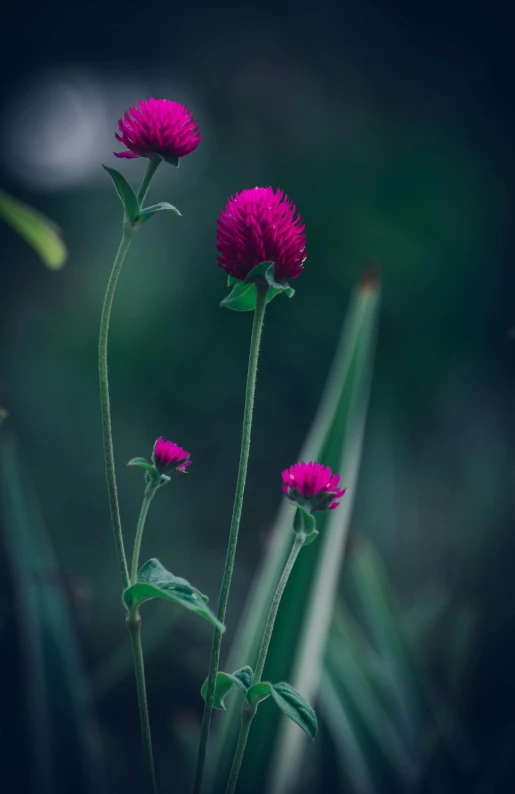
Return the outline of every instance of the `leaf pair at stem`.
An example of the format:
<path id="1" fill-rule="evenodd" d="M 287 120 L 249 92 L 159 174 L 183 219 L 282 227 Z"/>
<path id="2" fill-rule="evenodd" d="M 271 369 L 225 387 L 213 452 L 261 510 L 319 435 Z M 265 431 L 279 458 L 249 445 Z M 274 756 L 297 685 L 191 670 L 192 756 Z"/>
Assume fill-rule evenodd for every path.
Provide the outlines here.
<path id="1" fill-rule="evenodd" d="M 318 726 L 315 712 L 302 696 L 289 683 L 283 682 L 275 684 L 265 681 L 253 683 L 254 673 L 250 666 L 246 666 L 230 674 L 223 672 L 217 673 L 214 708 L 221 710 L 226 710 L 224 699 L 234 685 L 241 691 L 247 704 L 255 710 L 260 702 L 271 696 L 278 707 L 282 712 L 300 727 L 314 740 Z M 207 689 L 207 678 L 200 692 L 205 699 Z"/>
<path id="2" fill-rule="evenodd" d="M 111 178 L 113 182 L 118 195 L 124 207 L 124 223 L 136 228 L 149 220 L 152 216 L 161 211 L 171 211 L 182 217 L 180 211 L 175 207 L 167 202 L 160 202 L 145 208 L 141 208 L 141 203 L 134 191 L 123 175 L 115 169 L 105 166 L 102 166 Z"/>

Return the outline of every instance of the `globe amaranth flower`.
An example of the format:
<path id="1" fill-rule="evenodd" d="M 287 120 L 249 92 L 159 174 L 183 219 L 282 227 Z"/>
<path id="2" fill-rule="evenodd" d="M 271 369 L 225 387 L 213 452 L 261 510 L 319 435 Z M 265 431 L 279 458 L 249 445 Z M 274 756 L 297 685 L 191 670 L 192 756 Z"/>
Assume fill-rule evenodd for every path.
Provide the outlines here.
<path id="1" fill-rule="evenodd" d="M 344 494 L 346 489 L 337 488 L 340 482 L 340 475 L 332 473 L 330 467 L 313 462 L 299 462 L 282 472 L 283 491 L 293 503 L 299 505 L 312 512 L 338 508 L 340 502 L 338 501 Z"/>
<path id="2" fill-rule="evenodd" d="M 252 269 L 263 262 L 274 262 L 274 278 L 279 281 L 285 281 L 291 278 L 296 278 L 301 274 L 306 256 L 305 228 L 296 212 L 296 207 L 281 190 L 274 191 L 271 187 L 257 187 L 244 190 L 229 199 L 217 222 L 217 231 L 218 265 L 232 276 L 243 281 Z"/>
<path id="3" fill-rule="evenodd" d="M 185 473 L 186 467 L 190 465 L 191 461 L 189 459 L 190 453 L 171 441 L 166 440 L 161 436 L 155 442 L 152 459 L 154 464 L 160 471 L 167 471 L 174 470 Z"/>
<path id="4" fill-rule="evenodd" d="M 127 147 L 128 151 L 113 153 L 120 158 L 130 158 L 159 156 L 166 160 L 168 158 L 174 159 L 187 155 L 196 149 L 201 139 L 201 134 L 198 129 L 198 125 L 191 112 L 187 107 L 177 102 L 166 99 L 156 99 L 151 97 L 148 101 L 140 99 L 139 106 L 132 106 L 118 122 L 120 133 L 114 136 Z"/>

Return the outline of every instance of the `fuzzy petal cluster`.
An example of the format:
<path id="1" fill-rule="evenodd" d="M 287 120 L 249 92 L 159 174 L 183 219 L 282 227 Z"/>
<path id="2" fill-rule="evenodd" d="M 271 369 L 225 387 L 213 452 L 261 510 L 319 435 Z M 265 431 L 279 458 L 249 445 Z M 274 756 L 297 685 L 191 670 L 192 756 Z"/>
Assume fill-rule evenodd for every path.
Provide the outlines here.
<path id="1" fill-rule="evenodd" d="M 243 281 L 252 269 L 263 262 L 271 261 L 275 263 L 274 274 L 276 280 L 283 281 L 297 277 L 301 274 L 306 256 L 305 228 L 297 212 L 295 206 L 281 190 L 274 191 L 271 187 L 257 187 L 244 190 L 229 199 L 218 220 L 217 232 L 218 264 L 232 276 Z"/>
<path id="2" fill-rule="evenodd" d="M 154 464 L 158 469 L 167 470 L 175 470 L 184 473 L 191 462 L 189 459 L 190 453 L 171 441 L 166 440 L 160 436 L 155 443 L 153 453 L 153 460 Z"/>
<path id="3" fill-rule="evenodd" d="M 337 474 L 332 474 L 330 467 L 313 462 L 299 462 L 282 472 L 283 491 L 292 502 L 313 512 L 337 508 L 340 504 L 339 500 L 344 494 L 346 489 L 338 488 L 341 477 Z"/>
<path id="4" fill-rule="evenodd" d="M 196 149 L 201 139 L 201 134 L 198 129 L 198 125 L 191 112 L 186 106 L 172 100 L 151 98 L 147 101 L 140 99 L 139 108 L 135 105 L 129 109 L 118 123 L 120 134 L 116 133 L 116 139 L 126 146 L 128 151 L 113 154 L 120 158 L 150 157 L 156 155 L 166 158 L 177 158 L 187 155 Z"/>

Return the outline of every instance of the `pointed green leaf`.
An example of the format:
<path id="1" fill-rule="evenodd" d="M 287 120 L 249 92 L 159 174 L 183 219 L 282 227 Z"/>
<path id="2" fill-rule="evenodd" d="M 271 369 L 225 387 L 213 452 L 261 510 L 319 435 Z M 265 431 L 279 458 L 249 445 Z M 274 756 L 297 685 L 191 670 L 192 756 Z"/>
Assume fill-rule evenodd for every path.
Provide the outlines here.
<path id="1" fill-rule="evenodd" d="M 123 596 L 124 602 L 127 608 L 137 607 L 147 600 L 157 598 L 177 603 L 204 618 L 221 631 L 226 629 L 206 605 L 208 598 L 190 584 L 187 580 L 173 575 L 156 559 L 150 559 L 141 569 L 138 575 L 138 582 L 125 590 Z"/>
<path id="2" fill-rule="evenodd" d="M 275 702 L 282 712 L 300 727 L 313 739 L 316 735 L 318 728 L 316 714 L 312 708 L 300 694 L 289 683 L 282 682 L 277 684 L 273 684 L 271 688 L 271 694 Z"/>
<path id="3" fill-rule="evenodd" d="M 132 224 L 138 220 L 140 212 L 139 202 L 132 188 L 122 174 L 115 169 L 103 165 L 104 170 L 108 173 L 112 180 L 119 197 L 124 207 L 126 217 Z"/>
<path id="4" fill-rule="evenodd" d="M 179 167 L 180 163 L 180 158 L 178 157 L 173 156 L 169 155 L 159 155 L 163 161 L 164 161 L 168 164 L 174 167 Z"/>
<path id="5" fill-rule="evenodd" d="M 37 253 L 45 265 L 50 269 L 57 270 L 63 266 L 67 257 L 67 249 L 62 239 L 59 227 L 42 214 L 25 204 L 0 191 L 0 215 Z"/>
<path id="6" fill-rule="evenodd" d="M 267 698 L 272 694 L 272 685 L 268 682 L 259 682 L 250 687 L 247 693 L 247 698 L 250 704 L 258 703 Z"/>
<path id="7" fill-rule="evenodd" d="M 139 219 L 140 223 L 144 223 L 150 219 L 154 215 L 159 212 L 164 211 L 170 211 L 181 217 L 183 216 L 180 211 L 175 207 L 167 202 L 160 202 L 156 204 L 146 208 L 142 209 L 139 215 Z"/>
<path id="8" fill-rule="evenodd" d="M 315 541 L 319 535 L 319 533 L 316 529 L 307 535 L 307 536 L 304 542 L 303 547 L 305 547 L 309 545 Z"/>
<path id="9" fill-rule="evenodd" d="M 259 280 L 267 280 L 267 273 L 271 268 L 272 274 L 274 267 L 274 263 L 270 261 L 266 261 L 268 262 L 263 262 L 254 267 L 248 274 L 245 280 L 245 283 L 253 283 Z"/>
<path id="10" fill-rule="evenodd" d="M 149 463 L 143 457 L 137 457 L 130 460 L 127 464 L 127 466 L 135 466 L 143 468 L 147 473 L 153 482 L 157 482 L 160 477 L 159 473 L 156 467 Z"/>
<path id="11" fill-rule="evenodd" d="M 301 506 L 299 505 L 296 509 L 293 525 L 294 532 L 302 532 L 308 535 L 316 529 L 315 517 L 311 513 Z"/>
<path id="12" fill-rule="evenodd" d="M 237 311 L 251 311 L 255 309 L 256 305 L 256 290 L 254 282 L 249 284 L 242 281 L 237 280 L 232 290 L 221 303 L 219 306 Z M 267 304 L 277 295 L 283 290 L 278 290 L 269 288 L 267 298 Z"/>
<path id="13" fill-rule="evenodd" d="M 248 665 L 231 674 L 223 672 L 218 672 L 216 678 L 215 691 L 214 708 L 221 710 L 227 710 L 224 701 L 225 697 L 235 684 L 246 698 L 248 688 L 252 682 L 253 674 L 253 670 Z M 201 689 L 201 694 L 204 700 L 206 699 L 208 686 L 208 679 L 206 679 Z"/>
<path id="14" fill-rule="evenodd" d="M 280 291 L 285 291 L 289 298 L 293 297 L 295 292 L 293 288 L 291 288 L 288 282 L 275 279 L 274 270 L 275 267 L 273 263 L 266 269 L 265 276 L 267 282 L 271 288 L 276 289 Z"/>

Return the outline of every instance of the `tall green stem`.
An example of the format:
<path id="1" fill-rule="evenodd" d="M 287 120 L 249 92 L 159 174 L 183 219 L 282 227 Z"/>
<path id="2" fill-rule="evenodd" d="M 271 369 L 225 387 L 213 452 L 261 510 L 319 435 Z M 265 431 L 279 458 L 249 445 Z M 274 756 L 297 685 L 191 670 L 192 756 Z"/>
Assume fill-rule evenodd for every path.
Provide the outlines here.
<path id="1" fill-rule="evenodd" d="M 122 531 L 116 479 L 110 407 L 108 372 L 108 338 L 111 312 L 117 283 L 123 263 L 135 231 L 135 226 L 124 219 L 122 239 L 113 266 L 108 283 L 101 316 L 98 353 L 101 412 L 104 454 L 112 526 L 118 555 L 121 574 L 124 589 L 129 588 L 130 582 Z M 141 642 L 141 620 L 137 611 L 129 615 L 128 624 L 131 636 L 135 668 L 143 748 L 152 794 L 157 791 L 154 771 L 145 684 L 143 657 Z M 161 160 L 149 159 L 146 173 L 142 181 L 138 194 L 138 200 L 141 205 L 146 196 L 152 179 Z M 140 544 L 146 511 L 142 522 L 140 517 L 141 528 L 139 542 Z"/>
<path id="2" fill-rule="evenodd" d="M 280 603 L 287 583 L 296 560 L 306 538 L 304 533 L 300 532 L 295 534 L 294 542 L 276 590 L 269 612 L 263 635 L 253 680 L 253 684 L 259 683 L 261 680 L 272 635 Z"/>
<path id="3" fill-rule="evenodd" d="M 258 357 L 268 291 L 268 286 L 256 283 L 256 299 L 248 366 L 243 424 L 239 466 L 229 537 L 217 615 L 218 619 L 223 623 L 225 619 L 227 605 L 234 565 L 246 478 L 250 446 Z M 222 637 L 221 632 L 215 629 L 211 653 L 207 692 L 204 710 L 194 786 L 194 794 L 201 794 L 210 725 L 213 708 L 216 678 L 218 670 Z"/>
<path id="4" fill-rule="evenodd" d="M 146 690 L 143 653 L 141 639 L 141 619 L 137 609 L 130 612 L 127 620 L 129 631 L 131 636 L 138 701 L 140 717 L 142 743 L 145 762 L 149 784 L 149 791 L 152 794 L 157 794 L 157 788 L 154 769 L 151 736 Z"/>
<path id="5" fill-rule="evenodd" d="M 306 534 L 298 531 L 295 535 L 294 542 L 273 598 L 264 631 L 252 684 L 260 683 L 263 672 L 276 618 L 282 597 L 292 570 L 299 553 L 306 539 Z M 244 755 L 251 724 L 257 709 L 257 705 L 251 706 L 247 703 L 243 704 L 239 737 L 225 794 L 234 794 Z"/>
<path id="6" fill-rule="evenodd" d="M 157 489 L 155 485 L 151 483 L 148 483 L 145 489 L 143 501 L 138 521 L 135 538 L 131 570 L 130 584 L 132 585 L 136 583 L 137 579 L 141 542 L 146 519 L 150 504 Z"/>
<path id="7" fill-rule="evenodd" d="M 108 338 L 111 312 L 118 280 L 124 260 L 135 232 L 134 226 L 124 221 L 123 234 L 110 276 L 103 304 L 100 326 L 98 355 L 101 410 L 103 442 L 107 483 L 112 526 L 124 589 L 129 586 L 130 580 L 123 539 L 115 470 L 109 390 L 108 371 Z M 138 200 L 141 205 L 146 196 L 152 179 L 161 161 L 157 158 L 148 160 L 147 169 L 138 193 Z"/>
<path id="8" fill-rule="evenodd" d="M 129 576 L 123 540 L 115 470 L 108 376 L 108 336 L 111 311 L 117 283 L 122 266 L 133 235 L 132 227 L 124 226 L 123 236 L 116 256 L 109 280 L 103 306 L 100 326 L 99 345 L 99 376 L 103 440 L 106 474 L 112 526 L 117 550 L 124 590 L 129 586 Z"/>

